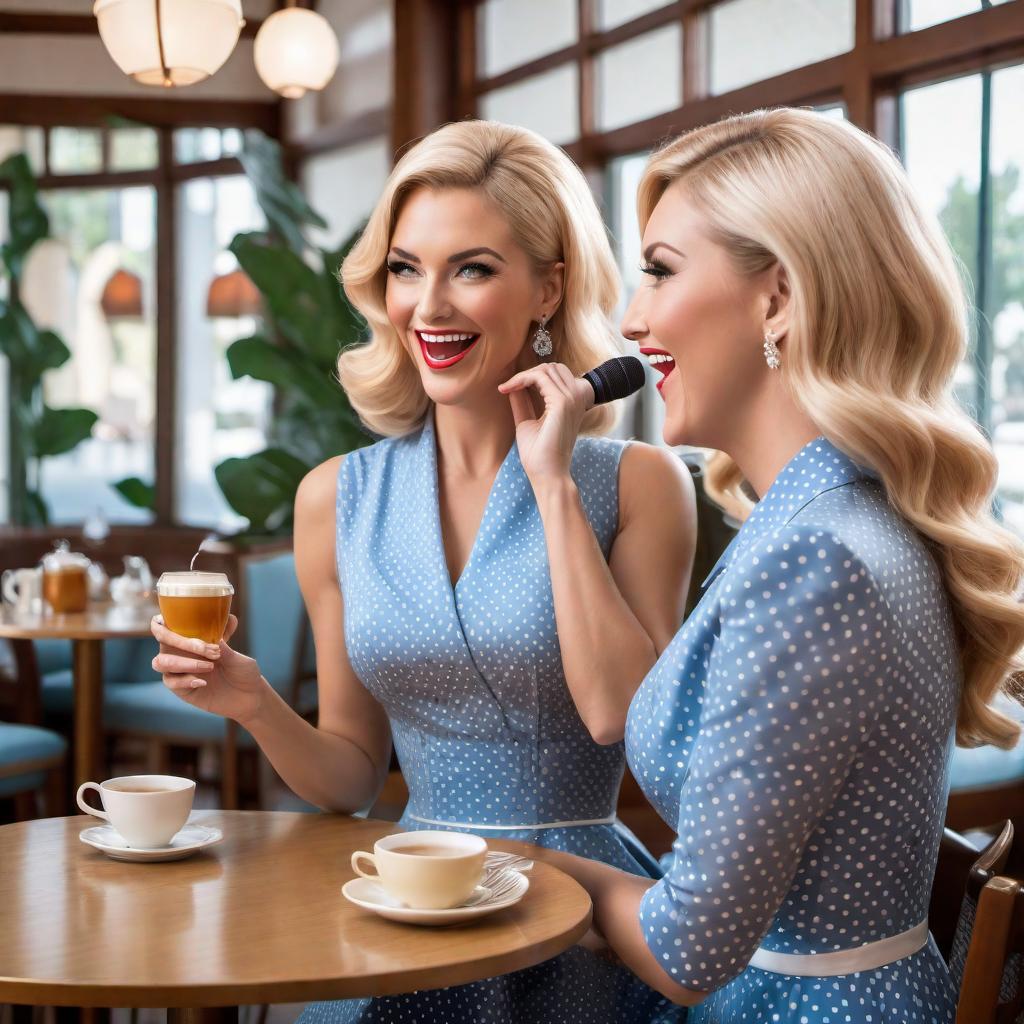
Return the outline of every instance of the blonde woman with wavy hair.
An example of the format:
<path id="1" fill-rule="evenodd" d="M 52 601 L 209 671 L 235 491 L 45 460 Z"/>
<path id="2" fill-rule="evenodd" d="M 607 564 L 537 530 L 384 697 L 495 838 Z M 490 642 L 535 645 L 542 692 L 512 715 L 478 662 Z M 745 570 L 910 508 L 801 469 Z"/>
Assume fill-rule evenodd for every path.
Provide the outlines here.
<path id="1" fill-rule="evenodd" d="M 985 438 L 952 398 L 953 377 L 967 344 L 968 311 L 956 262 L 937 222 L 920 207 L 894 154 L 859 129 L 805 110 L 777 109 L 737 116 L 683 135 L 653 154 L 640 184 L 639 210 L 648 285 L 638 290 L 622 325 L 661 372 L 665 441 L 719 449 L 718 493 L 746 521 L 704 584 L 702 600 L 639 688 L 627 721 L 627 758 L 646 795 L 678 833 L 665 877 L 654 883 L 570 856 L 544 855 L 579 878 L 595 900 L 595 926 L 614 951 L 647 983 L 689 1010 L 689 1024 L 876 1024 L 950 1024 L 957 996 L 926 922 L 948 788 L 947 765 L 953 743 L 1012 745 L 1020 729 L 989 706 L 1016 668 L 1024 639 L 1024 548 L 991 517 L 997 466 Z"/>
<path id="2" fill-rule="evenodd" d="M 651 857 L 615 820 L 627 707 L 638 685 L 679 627 L 693 558 L 695 507 L 689 476 L 667 452 L 594 436 L 612 423 L 608 408 L 587 408 L 594 391 L 577 377 L 615 352 L 620 342 L 610 319 L 619 285 L 607 236 L 584 177 L 564 153 L 526 129 L 477 121 L 446 125 L 403 155 L 341 273 L 347 294 L 370 325 L 369 341 L 340 355 L 339 375 L 355 409 L 381 441 L 317 467 L 302 484 L 295 502 L 296 567 L 315 635 L 320 719 L 315 729 L 288 709 L 262 679 L 257 666 L 222 643 L 215 659 L 155 624 L 164 651 L 156 661 L 168 686 L 193 703 L 241 722 L 296 794 L 325 809 L 350 812 L 372 805 L 387 775 L 393 743 L 411 795 L 400 823 L 406 829 L 471 832 L 567 850 L 649 879 L 659 869 Z M 649 1019 L 666 1001 L 622 966 L 580 946 L 538 967 L 465 986 L 379 999 L 313 1005 L 304 1021 L 613 1022 Z"/>

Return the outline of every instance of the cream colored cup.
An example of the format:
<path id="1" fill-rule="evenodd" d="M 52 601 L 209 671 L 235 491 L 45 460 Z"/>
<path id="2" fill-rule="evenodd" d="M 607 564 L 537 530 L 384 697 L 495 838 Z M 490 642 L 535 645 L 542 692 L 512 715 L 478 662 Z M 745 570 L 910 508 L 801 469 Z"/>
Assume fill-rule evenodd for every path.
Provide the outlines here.
<path id="1" fill-rule="evenodd" d="M 110 779 L 101 783 L 87 782 L 80 786 L 76 797 L 78 806 L 86 813 L 105 819 L 117 830 L 129 846 L 135 848 L 157 848 L 166 846 L 187 821 L 192 805 L 196 782 L 185 778 L 163 775 L 137 775 Z M 85 792 L 92 789 L 99 793 L 103 810 L 96 809 L 85 803 Z"/>
<path id="2" fill-rule="evenodd" d="M 387 836 L 375 842 L 373 854 L 361 850 L 352 854 L 351 863 L 357 874 L 367 878 L 378 879 L 389 894 L 407 906 L 416 909 L 447 909 L 461 905 L 481 881 L 487 849 L 486 841 L 480 837 L 464 833 L 440 831 L 415 831 Z M 402 851 L 425 846 L 444 851 L 436 855 Z M 364 859 L 375 866 L 376 874 L 365 870 L 359 864 Z"/>

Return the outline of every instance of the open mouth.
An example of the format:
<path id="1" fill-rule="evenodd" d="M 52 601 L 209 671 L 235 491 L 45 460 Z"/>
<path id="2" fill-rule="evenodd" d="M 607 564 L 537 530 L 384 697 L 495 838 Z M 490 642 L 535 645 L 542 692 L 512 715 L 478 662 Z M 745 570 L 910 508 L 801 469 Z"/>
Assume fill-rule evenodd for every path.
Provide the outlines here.
<path id="1" fill-rule="evenodd" d="M 464 332 L 427 332 L 415 330 L 425 362 L 430 368 L 440 370 L 453 366 L 464 358 L 475 346 L 481 335 Z"/>
<path id="2" fill-rule="evenodd" d="M 650 365 L 662 375 L 656 386 L 660 393 L 666 381 L 675 369 L 675 362 L 672 356 L 663 350 L 652 348 L 640 348 L 641 354 L 647 357 Z"/>

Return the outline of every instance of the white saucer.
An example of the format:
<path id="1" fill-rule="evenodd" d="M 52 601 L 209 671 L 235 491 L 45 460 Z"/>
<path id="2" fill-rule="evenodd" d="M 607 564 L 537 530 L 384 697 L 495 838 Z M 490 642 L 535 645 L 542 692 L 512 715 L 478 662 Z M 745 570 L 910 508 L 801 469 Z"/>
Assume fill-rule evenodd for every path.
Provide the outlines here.
<path id="1" fill-rule="evenodd" d="M 167 846 L 158 848 L 132 848 L 112 826 L 106 825 L 86 828 L 79 835 L 80 841 L 97 849 L 113 859 L 134 862 L 167 861 L 182 859 L 221 841 L 224 833 L 218 828 L 195 824 L 186 824 L 171 840 Z"/>
<path id="2" fill-rule="evenodd" d="M 358 877 L 347 882 L 342 889 L 342 894 L 353 904 L 391 920 L 418 925 L 445 925 L 459 923 L 484 916 L 517 903 L 522 899 L 529 887 L 529 878 L 517 872 L 519 881 L 514 890 L 499 900 L 490 902 L 485 901 L 443 910 L 422 909 L 410 908 L 391 897 L 378 882 L 368 878 Z M 480 899 L 487 891 L 479 885 L 469 899 Z"/>

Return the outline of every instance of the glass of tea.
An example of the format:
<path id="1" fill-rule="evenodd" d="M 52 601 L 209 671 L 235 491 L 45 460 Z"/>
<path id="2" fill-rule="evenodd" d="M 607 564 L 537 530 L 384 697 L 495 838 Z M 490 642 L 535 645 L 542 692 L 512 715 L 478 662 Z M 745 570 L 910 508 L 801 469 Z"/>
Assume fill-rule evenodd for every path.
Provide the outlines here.
<path id="1" fill-rule="evenodd" d="M 222 638 L 227 625 L 234 588 L 225 574 L 197 571 L 163 572 L 156 587 L 160 610 L 165 624 L 172 632 L 184 637 L 198 639 L 210 644 L 216 644 Z"/>
<path id="2" fill-rule="evenodd" d="M 91 562 L 86 556 L 70 551 L 68 541 L 58 541 L 54 550 L 42 558 L 42 596 L 55 613 L 71 613 L 85 611 L 88 601 L 88 570 Z"/>

